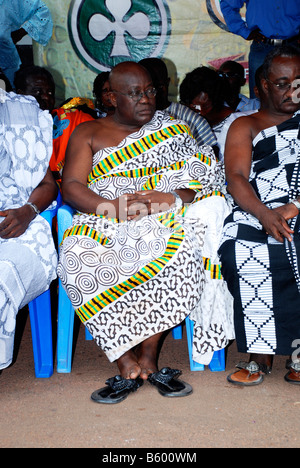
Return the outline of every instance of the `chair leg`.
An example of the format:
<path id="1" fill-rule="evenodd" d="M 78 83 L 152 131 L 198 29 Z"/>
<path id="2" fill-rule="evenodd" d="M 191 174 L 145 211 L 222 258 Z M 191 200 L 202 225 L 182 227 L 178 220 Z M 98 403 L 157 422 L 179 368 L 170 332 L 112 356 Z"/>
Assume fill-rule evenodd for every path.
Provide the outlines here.
<path id="1" fill-rule="evenodd" d="M 68 297 L 62 285 L 59 279 L 58 311 L 57 340 L 57 373 L 70 373 L 72 365 L 73 335 L 74 325 L 74 310 Z"/>
<path id="2" fill-rule="evenodd" d="M 186 329 L 188 346 L 189 357 L 190 365 L 190 370 L 193 371 L 204 371 L 205 367 L 205 366 L 194 361 L 192 357 L 193 339 L 193 325 L 194 327 L 193 321 L 188 318 L 190 317 L 186 317 L 185 321 L 186 325 Z"/>
<path id="3" fill-rule="evenodd" d="M 192 320 L 191 321 L 188 316 L 186 319 L 186 327 L 188 343 L 189 354 L 190 364 L 190 368 L 193 372 L 198 370 L 201 371 L 205 369 L 205 366 L 194 361 L 193 362 L 192 356 L 193 334 L 193 330 L 194 324 Z M 221 349 L 223 350 L 215 351 L 208 367 L 213 372 L 225 371 L 225 349 Z"/>
<path id="4" fill-rule="evenodd" d="M 172 335 L 173 339 L 182 339 L 182 325 L 180 324 L 176 326 L 172 329 Z"/>
<path id="5" fill-rule="evenodd" d="M 225 371 L 225 349 L 220 349 L 222 350 L 216 351 L 214 353 L 212 359 L 209 365 L 209 369 L 213 372 Z"/>
<path id="6" fill-rule="evenodd" d="M 36 378 L 49 378 L 53 373 L 53 352 L 52 329 L 51 306 L 51 302 L 50 289 L 49 289 L 28 304 L 31 326 L 34 360 L 35 372 Z"/>

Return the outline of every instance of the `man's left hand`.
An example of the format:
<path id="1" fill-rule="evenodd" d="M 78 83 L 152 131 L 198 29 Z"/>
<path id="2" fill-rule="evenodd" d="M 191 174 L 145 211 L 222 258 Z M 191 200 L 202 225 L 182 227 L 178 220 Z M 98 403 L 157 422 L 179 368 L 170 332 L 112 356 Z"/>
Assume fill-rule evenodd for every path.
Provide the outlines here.
<path id="1" fill-rule="evenodd" d="M 0 211 L 0 217 L 4 217 L 4 220 L 0 224 L 0 237 L 6 239 L 19 237 L 21 235 L 25 232 L 29 224 L 35 216 L 35 214 L 32 209 L 29 205 L 25 205 L 21 207 L 16 209 L 11 209 Z"/>

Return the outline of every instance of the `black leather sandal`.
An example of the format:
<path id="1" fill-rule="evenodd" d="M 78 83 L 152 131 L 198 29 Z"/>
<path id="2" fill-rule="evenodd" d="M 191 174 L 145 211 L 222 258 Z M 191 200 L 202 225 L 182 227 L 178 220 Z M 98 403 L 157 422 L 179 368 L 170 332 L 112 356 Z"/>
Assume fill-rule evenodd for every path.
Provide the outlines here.
<path id="1" fill-rule="evenodd" d="M 93 392 L 91 396 L 92 400 L 98 403 L 109 404 L 113 404 L 118 403 L 126 399 L 130 393 L 135 391 L 143 385 L 143 381 L 141 378 L 133 379 L 125 379 L 119 375 L 115 375 L 117 376 L 107 379 L 105 383 L 107 386 L 99 389 Z"/>
<path id="2" fill-rule="evenodd" d="M 187 383 L 176 378 L 180 375 L 182 371 L 165 367 L 160 371 L 150 374 L 147 379 L 149 383 L 157 388 L 159 393 L 163 396 L 168 397 L 181 397 L 186 396 L 191 394 L 193 390 L 191 386 Z"/>

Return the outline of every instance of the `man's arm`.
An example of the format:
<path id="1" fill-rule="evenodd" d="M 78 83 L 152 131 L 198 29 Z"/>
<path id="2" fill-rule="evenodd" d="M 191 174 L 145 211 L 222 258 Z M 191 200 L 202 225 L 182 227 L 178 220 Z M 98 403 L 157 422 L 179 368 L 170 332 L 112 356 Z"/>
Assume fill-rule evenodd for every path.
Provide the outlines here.
<path id="1" fill-rule="evenodd" d="M 245 211 L 256 217 L 262 225 L 266 232 L 280 242 L 283 242 L 284 237 L 291 241 L 291 235 L 293 231 L 289 227 L 284 216 L 277 210 L 271 210 L 263 203 L 259 199 L 249 181 L 252 157 L 252 141 L 251 122 L 252 116 L 248 117 L 241 117 L 233 122 L 228 132 L 225 148 L 225 156 L 224 158 L 228 192 L 230 193 L 238 205 Z"/>
<path id="2" fill-rule="evenodd" d="M 33 207 L 29 204 L 25 204 L 21 207 L 16 209 L 11 209 L 0 211 L 0 216 L 5 218 L 0 224 L 0 237 L 6 239 L 18 237 L 24 233 L 30 223 L 35 217 L 36 213 Z M 40 183 L 33 191 L 28 200 L 31 203 L 35 205 L 39 211 L 45 210 L 57 196 L 58 190 L 56 183 L 49 168 L 44 178 Z"/>
<path id="3" fill-rule="evenodd" d="M 230 31 L 234 34 L 240 35 L 247 40 L 251 32 L 242 18 L 240 14 L 240 10 L 246 2 L 242 0 L 220 0 L 220 5 L 223 16 L 228 27 Z"/>

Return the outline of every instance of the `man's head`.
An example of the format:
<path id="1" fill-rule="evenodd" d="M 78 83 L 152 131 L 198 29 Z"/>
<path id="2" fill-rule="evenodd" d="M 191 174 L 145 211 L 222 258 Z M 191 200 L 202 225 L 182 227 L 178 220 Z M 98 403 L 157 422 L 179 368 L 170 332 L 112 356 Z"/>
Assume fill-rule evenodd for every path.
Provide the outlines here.
<path id="1" fill-rule="evenodd" d="M 267 56 L 264 62 L 262 70 L 263 77 L 261 82 L 262 86 L 262 90 L 266 95 L 269 108 L 278 113 L 291 114 L 300 109 L 300 53 L 299 49 L 289 45 L 276 48 Z"/>
<path id="2" fill-rule="evenodd" d="M 93 92 L 95 99 L 95 104 L 96 108 L 104 112 L 110 111 L 112 107 L 109 97 L 110 90 L 109 83 L 109 72 L 103 72 L 98 74 L 93 83 Z"/>
<path id="3" fill-rule="evenodd" d="M 50 112 L 54 109 L 55 101 L 55 83 L 52 74 L 45 68 L 33 65 L 34 66 L 21 67 L 15 74 L 14 85 L 17 93 L 21 94 L 34 96 L 38 102 L 41 109 L 44 110 L 49 110 Z"/>
<path id="4" fill-rule="evenodd" d="M 221 109 L 228 97 L 229 89 L 228 82 L 221 78 L 216 71 L 206 66 L 202 66 L 195 69 L 188 73 L 187 73 L 180 86 L 180 102 L 185 105 L 193 108 L 193 105 L 198 105 L 202 107 L 208 105 L 217 111 Z"/>
<path id="5" fill-rule="evenodd" d="M 163 60 L 155 57 L 146 58 L 139 61 L 140 65 L 147 69 L 151 76 L 153 84 L 157 91 L 156 100 L 156 107 L 158 110 L 162 110 L 169 106 L 170 104 L 168 100 L 168 90 L 170 79 L 168 75 L 168 70 L 166 65 Z"/>
<path id="6" fill-rule="evenodd" d="M 230 60 L 225 62 L 220 66 L 218 71 L 222 76 L 228 80 L 230 87 L 231 91 L 234 95 L 238 95 L 242 86 L 246 83 L 245 75 L 245 71 L 243 67 L 240 63 Z"/>
<path id="7" fill-rule="evenodd" d="M 113 68 L 110 74 L 109 80 L 111 92 L 110 97 L 112 104 L 115 108 L 114 118 L 120 123 L 126 125 L 140 127 L 151 120 L 155 112 L 156 107 L 155 100 L 156 92 L 151 79 L 150 75 L 146 69 L 137 63 L 128 61 L 120 63 Z"/>

